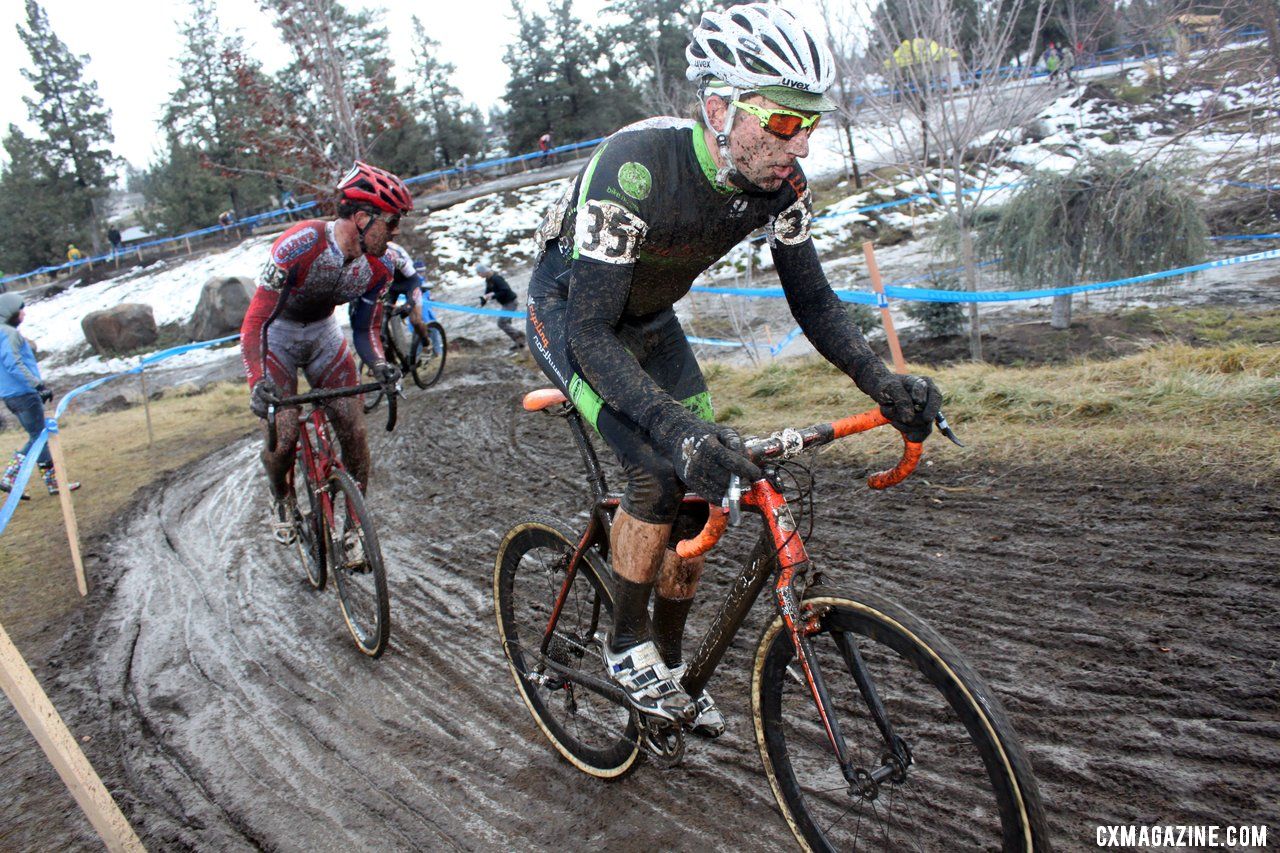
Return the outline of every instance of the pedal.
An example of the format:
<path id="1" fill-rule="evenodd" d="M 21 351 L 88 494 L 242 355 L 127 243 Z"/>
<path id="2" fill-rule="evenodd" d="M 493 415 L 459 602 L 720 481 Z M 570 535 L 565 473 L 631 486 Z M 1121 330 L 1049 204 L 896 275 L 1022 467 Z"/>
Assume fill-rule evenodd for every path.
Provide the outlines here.
<path id="1" fill-rule="evenodd" d="M 641 746 L 645 748 L 659 765 L 665 768 L 677 767 L 682 761 L 685 749 L 685 744 L 683 727 L 661 719 L 639 715 L 639 724 L 638 731 Z"/>

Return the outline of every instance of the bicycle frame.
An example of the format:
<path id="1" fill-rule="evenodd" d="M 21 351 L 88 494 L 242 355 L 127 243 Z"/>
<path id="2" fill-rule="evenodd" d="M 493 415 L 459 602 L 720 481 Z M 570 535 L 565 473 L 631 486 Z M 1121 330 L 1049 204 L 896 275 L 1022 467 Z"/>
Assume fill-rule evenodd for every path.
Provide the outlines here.
<path id="1" fill-rule="evenodd" d="M 840 726 L 829 710 L 832 704 L 822 676 L 814 661 L 807 637 L 819 630 L 821 614 L 807 612 L 800 603 L 811 562 L 786 501 L 767 465 L 764 476 L 741 496 L 745 509 L 761 516 L 764 526 L 753 554 L 767 553 L 770 542 L 773 547 L 770 558 L 748 560 L 711 622 L 687 668 L 682 684 L 689 695 L 698 696 L 711 678 L 775 568 L 774 603 L 782 617 L 830 745 L 846 779 L 851 785 L 860 783 L 859 772 L 878 783 L 898 771 L 898 766 L 885 764 L 870 771 L 859 771 L 852 765 Z M 620 498 L 609 496 L 596 452 L 577 410 L 566 404 L 560 413 L 567 419 L 586 468 L 594 502 L 588 525 L 566 567 L 565 576 L 539 647 L 542 658 L 547 659 L 551 640 L 585 552 L 594 545 L 607 559 L 612 512 L 618 507 Z M 805 448 L 888 423 L 876 410 L 801 431 L 787 430 L 768 439 L 749 442 L 746 449 L 753 460 L 762 463 L 774 456 L 788 457 Z M 904 743 L 897 737 L 855 645 L 845 636 L 839 641 L 843 657 L 891 753 L 903 767 L 911 762 Z M 904 479 L 918 463 L 921 445 L 907 441 L 904 455 L 896 469 L 871 476 L 868 482 L 874 488 L 883 488 Z M 714 513 L 700 537 L 702 553 L 713 545 L 724 525 Z M 600 605 L 598 595 L 593 610 L 593 632 L 598 621 Z M 703 499 L 686 495 L 685 504 L 706 504 Z M 682 548 L 695 540 L 680 543 Z"/>
<path id="2" fill-rule="evenodd" d="M 304 464 L 319 500 L 324 519 L 328 529 L 333 529 L 333 506 L 331 493 L 323 487 L 333 470 L 346 470 L 334 448 L 323 406 L 317 405 L 306 416 L 299 419 L 298 451 L 302 453 Z M 300 484 L 294 482 L 295 495 Z"/>

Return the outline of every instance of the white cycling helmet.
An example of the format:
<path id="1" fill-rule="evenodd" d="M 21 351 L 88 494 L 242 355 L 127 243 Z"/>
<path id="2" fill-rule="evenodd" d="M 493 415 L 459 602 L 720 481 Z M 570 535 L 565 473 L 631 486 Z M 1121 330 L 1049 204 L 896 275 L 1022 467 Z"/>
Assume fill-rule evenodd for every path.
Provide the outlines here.
<path id="1" fill-rule="evenodd" d="M 785 107 L 815 112 L 829 112 L 838 106 L 825 96 L 835 77 L 834 59 L 824 40 L 813 33 L 790 12 L 778 6 L 755 3 L 733 6 L 722 12 L 706 12 L 693 32 L 686 52 L 688 80 L 695 81 L 712 78 L 742 92 L 757 92 Z"/>
<path id="2" fill-rule="evenodd" d="M 774 5 L 757 3 L 733 6 L 722 12 L 706 12 L 693 32 L 686 52 L 688 80 L 701 81 L 700 102 L 704 123 L 711 128 L 706 106 L 708 96 L 722 97 L 729 103 L 723 130 L 716 132 L 716 143 L 725 166 L 719 169 L 715 180 L 723 186 L 730 186 L 730 178 L 737 172 L 727 143 L 737 109 L 732 103 L 745 93 L 754 92 L 786 108 L 811 112 L 829 112 L 838 108 L 825 94 L 834 80 L 834 59 L 824 41 L 809 31 L 791 12 Z"/>

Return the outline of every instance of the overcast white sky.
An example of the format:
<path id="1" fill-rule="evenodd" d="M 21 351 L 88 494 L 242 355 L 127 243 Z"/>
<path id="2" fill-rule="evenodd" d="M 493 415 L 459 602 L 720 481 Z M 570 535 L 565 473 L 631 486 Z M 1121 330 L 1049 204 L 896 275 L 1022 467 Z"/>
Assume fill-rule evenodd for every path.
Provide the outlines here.
<path id="1" fill-rule="evenodd" d="M 160 141 L 156 123 L 176 80 L 176 59 L 182 46 L 177 23 L 188 11 L 186 0 L 148 0 L 135 4 L 129 0 L 42 0 L 53 29 L 76 55 L 89 54 L 86 77 L 97 81 L 105 105 L 113 111 L 114 151 L 140 168 L 150 162 Z M 399 82 L 406 84 L 411 45 L 411 15 L 418 14 L 431 36 L 441 43 L 441 57 L 456 66 L 455 82 L 467 98 L 485 110 L 502 96 L 509 75 L 502 56 L 506 45 L 514 40 L 516 31 L 509 0 L 383 0 L 379 2 L 348 1 L 348 7 L 382 9 Z M 30 58 L 16 31 L 26 20 L 24 0 L 0 0 L 0 134 L 13 122 L 30 131 L 23 97 L 33 93 L 20 71 L 30 66 Z M 223 31 L 239 30 L 250 50 L 271 71 L 283 66 L 287 60 L 269 15 L 260 11 L 256 0 L 216 0 Z M 587 20 L 605 4 L 606 0 L 575 0 L 575 13 Z M 814 17 L 815 0 L 786 0 L 784 4 L 807 18 Z"/>

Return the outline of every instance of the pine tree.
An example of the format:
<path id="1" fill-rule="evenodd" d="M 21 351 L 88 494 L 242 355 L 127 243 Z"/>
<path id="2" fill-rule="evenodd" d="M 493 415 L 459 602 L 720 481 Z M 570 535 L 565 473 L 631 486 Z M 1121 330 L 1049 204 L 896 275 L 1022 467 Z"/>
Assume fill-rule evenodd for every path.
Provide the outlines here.
<path id="1" fill-rule="evenodd" d="M 423 164 L 427 168 L 451 167 L 463 156 L 473 155 L 481 149 L 483 138 L 482 120 L 477 109 L 464 103 L 461 92 L 451 81 L 457 69 L 452 64 L 442 61 L 437 54 L 441 43 L 430 38 L 418 17 L 413 16 L 414 44 L 411 90 L 414 94 L 415 110 L 422 129 L 422 139 L 431 155 L 430 162 Z"/>
<path id="2" fill-rule="evenodd" d="M 84 196 L 70 173 L 56 174 L 48 170 L 41 141 L 26 136 L 13 124 L 3 142 L 9 160 L 0 171 L 0 220 L 6 223 L 0 231 L 0 268 L 10 271 L 26 271 L 47 265 L 64 263 L 67 242 L 86 245 L 84 224 L 67 218 L 68 206 Z"/>
<path id="3" fill-rule="evenodd" d="M 57 183 L 63 176 L 71 177 L 76 190 L 66 201 L 60 217 L 71 216 L 82 229 L 86 229 L 95 253 L 101 250 L 102 235 L 97 220 L 96 205 L 109 188 L 119 161 L 109 150 L 114 139 L 110 126 L 111 115 L 98 95 L 96 82 L 83 77 L 89 56 L 75 56 L 53 31 L 44 9 L 34 0 L 26 0 L 27 27 L 18 26 L 18 33 L 31 56 L 33 68 L 21 71 L 35 91 L 35 98 L 24 97 L 30 118 L 41 130 L 44 137 L 30 140 L 45 177 Z"/>
<path id="4" fill-rule="evenodd" d="M 608 55 L 627 75 L 640 94 L 642 102 L 647 111 L 657 114 L 680 115 L 692 98 L 692 89 L 685 76 L 687 64 L 685 52 L 691 30 L 696 20 L 693 3 L 688 0 L 614 0 L 604 12 L 619 16 L 622 21 L 607 29 Z"/>
<path id="5" fill-rule="evenodd" d="M 526 12 L 517 0 L 511 0 L 521 28 L 516 42 L 508 46 L 504 58 L 512 72 L 504 99 L 509 106 L 506 119 L 507 135 L 512 151 L 529 151 L 544 132 L 551 131 L 559 143 L 605 135 L 643 115 L 636 91 L 617 66 L 609 60 L 609 45 L 572 14 L 571 0 L 553 0 L 547 16 Z"/>
<path id="6" fill-rule="evenodd" d="M 249 206 L 268 201 L 270 184 L 256 173 L 274 172 L 273 165 L 250 151 L 235 131 L 238 126 L 237 118 L 248 114 L 249 104 L 239 88 L 228 57 L 243 57 L 243 38 L 223 36 L 212 0 L 191 0 L 189 14 L 181 29 L 184 46 L 179 58 L 179 81 L 166 106 L 161 122 L 170 146 L 165 160 L 151 169 L 146 184 L 149 201 L 162 206 L 151 217 L 171 228 L 208 225 L 229 202 L 239 218 Z M 175 180 L 188 191 L 200 190 L 213 196 L 209 198 L 190 198 L 167 191 L 163 177 Z M 203 168 L 212 172 L 209 180 L 193 175 L 178 178 L 187 168 Z M 213 218 L 192 218 L 204 216 L 207 210 L 213 210 Z"/>

